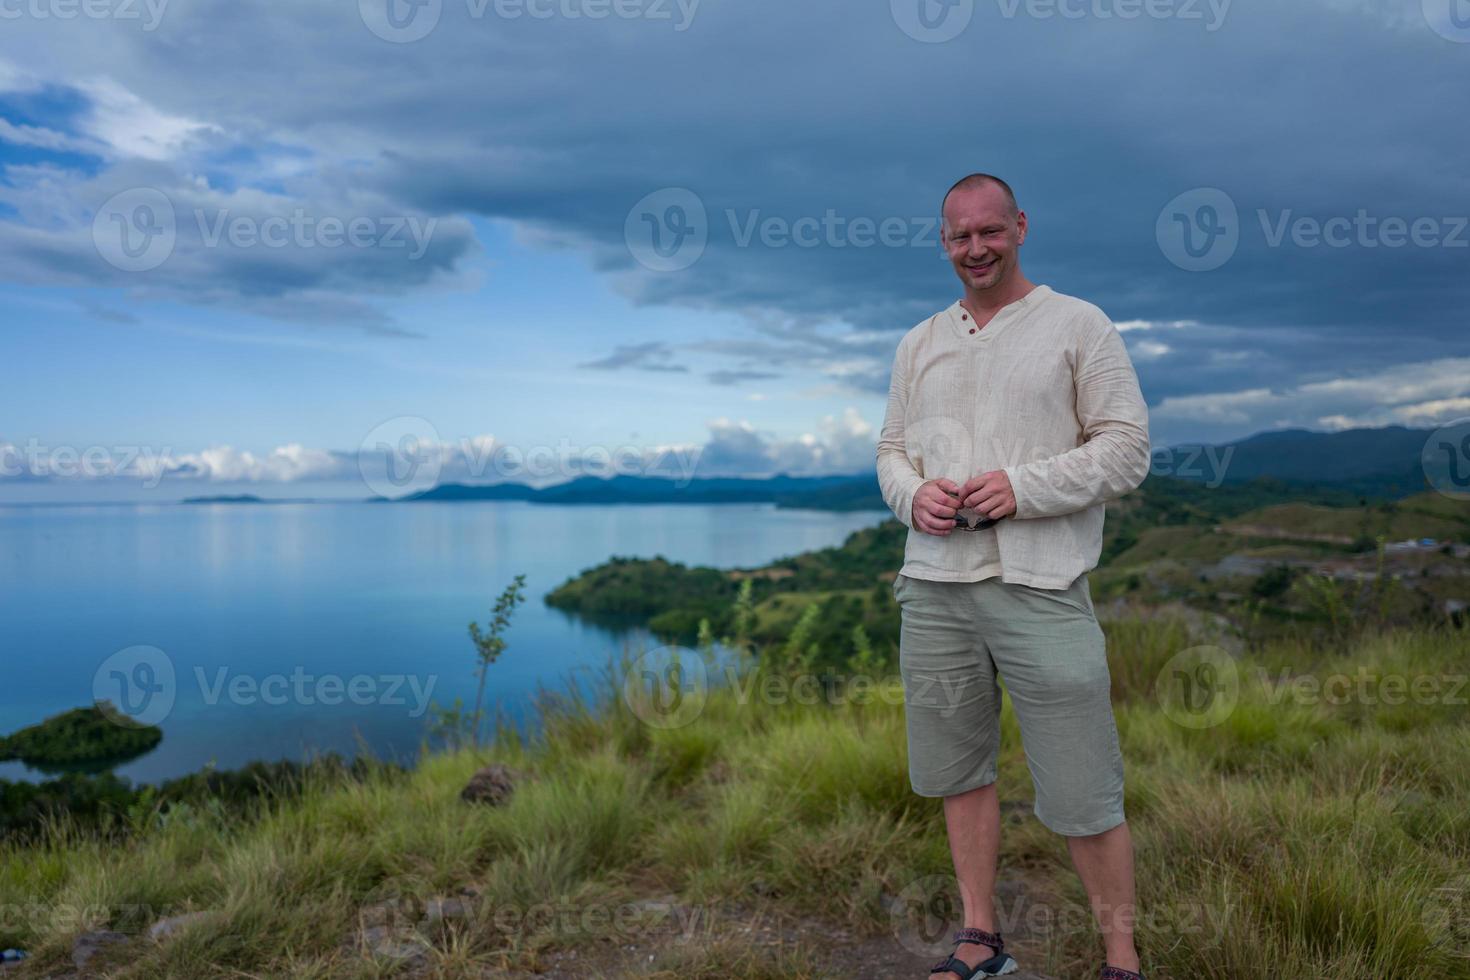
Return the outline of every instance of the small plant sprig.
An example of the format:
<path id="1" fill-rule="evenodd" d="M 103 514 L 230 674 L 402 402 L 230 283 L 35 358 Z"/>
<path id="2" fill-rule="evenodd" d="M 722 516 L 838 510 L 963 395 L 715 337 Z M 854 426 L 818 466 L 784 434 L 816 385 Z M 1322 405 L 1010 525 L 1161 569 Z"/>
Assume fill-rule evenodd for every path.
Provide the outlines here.
<path id="1" fill-rule="evenodd" d="M 478 748 L 485 685 L 488 667 L 496 661 L 507 645 L 504 635 L 510 625 L 510 619 L 516 605 L 524 601 L 523 589 L 526 577 L 523 573 L 517 575 L 496 600 L 493 611 L 493 617 L 488 629 L 482 631 L 478 623 L 473 621 L 469 625 L 468 630 L 476 648 L 478 660 L 478 685 L 475 706 L 471 724 L 472 746 Z"/>

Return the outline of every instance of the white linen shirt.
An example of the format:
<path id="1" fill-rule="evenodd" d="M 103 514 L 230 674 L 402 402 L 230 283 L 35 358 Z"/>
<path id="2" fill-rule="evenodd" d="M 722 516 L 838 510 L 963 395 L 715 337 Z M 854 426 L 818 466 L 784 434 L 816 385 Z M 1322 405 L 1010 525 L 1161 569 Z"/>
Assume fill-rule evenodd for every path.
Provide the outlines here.
<path id="1" fill-rule="evenodd" d="M 1101 554 L 1105 502 L 1138 487 L 1151 465 L 1147 407 L 1121 335 L 1099 307 L 1038 284 L 1029 294 L 1003 308 L 979 330 L 960 302 L 916 325 L 901 339 L 894 358 L 888 405 L 876 452 L 878 481 L 884 500 L 908 530 L 902 574 L 912 578 L 967 582 L 998 576 L 1004 581 L 1047 589 L 1065 589 L 1081 574 L 1095 567 Z M 961 487 L 972 477 L 991 470 L 1005 470 L 1015 493 L 1017 512 L 988 530 L 933 536 L 912 527 L 912 501 L 924 482 L 946 477 Z"/>

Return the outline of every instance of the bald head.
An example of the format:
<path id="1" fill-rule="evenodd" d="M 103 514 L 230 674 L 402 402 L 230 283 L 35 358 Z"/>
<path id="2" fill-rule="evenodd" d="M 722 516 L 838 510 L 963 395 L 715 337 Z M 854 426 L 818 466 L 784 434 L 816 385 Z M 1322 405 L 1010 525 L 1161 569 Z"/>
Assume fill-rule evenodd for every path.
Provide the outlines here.
<path id="1" fill-rule="evenodd" d="M 1015 195 L 1008 183 L 1002 179 L 993 175 L 982 173 L 973 173 L 956 182 L 945 195 L 941 205 L 941 217 L 944 217 L 944 208 L 947 204 L 951 195 L 958 191 L 986 186 L 992 186 L 998 188 L 1004 196 L 1010 214 L 1013 218 L 1019 214 L 1019 210 Z"/>

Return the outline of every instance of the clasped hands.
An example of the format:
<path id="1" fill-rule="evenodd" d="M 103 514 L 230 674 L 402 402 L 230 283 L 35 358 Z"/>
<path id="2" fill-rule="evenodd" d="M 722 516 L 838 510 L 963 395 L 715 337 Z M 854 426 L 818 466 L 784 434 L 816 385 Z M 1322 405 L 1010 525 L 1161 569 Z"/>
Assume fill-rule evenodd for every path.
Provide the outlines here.
<path id="1" fill-rule="evenodd" d="M 962 486 L 958 486 L 951 480 L 942 478 L 924 483 L 915 494 L 912 506 L 913 526 L 924 533 L 947 537 L 956 528 L 956 516 L 959 509 L 969 508 L 984 517 L 999 519 L 1016 513 L 1016 501 L 1011 483 L 1004 470 L 994 470 L 973 477 Z"/>

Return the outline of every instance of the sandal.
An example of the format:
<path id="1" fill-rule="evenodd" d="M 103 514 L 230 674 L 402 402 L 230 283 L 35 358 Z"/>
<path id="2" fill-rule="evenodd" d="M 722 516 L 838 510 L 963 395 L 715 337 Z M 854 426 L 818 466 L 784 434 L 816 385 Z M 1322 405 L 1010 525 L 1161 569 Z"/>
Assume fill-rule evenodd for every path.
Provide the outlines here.
<path id="1" fill-rule="evenodd" d="M 1105 965 L 1102 969 L 1099 980 L 1145 980 L 1144 976 L 1140 973 L 1130 971 L 1117 967 Z"/>
<path id="2" fill-rule="evenodd" d="M 978 977 L 998 976 L 1017 972 L 1018 965 L 1014 958 L 1003 950 L 1003 940 L 999 934 L 976 928 L 963 928 L 955 933 L 954 944 L 956 948 L 963 943 L 971 943 L 987 945 L 995 949 L 995 955 L 981 963 L 971 966 L 952 954 L 931 968 L 930 973 L 953 972 L 962 980 Z"/>

